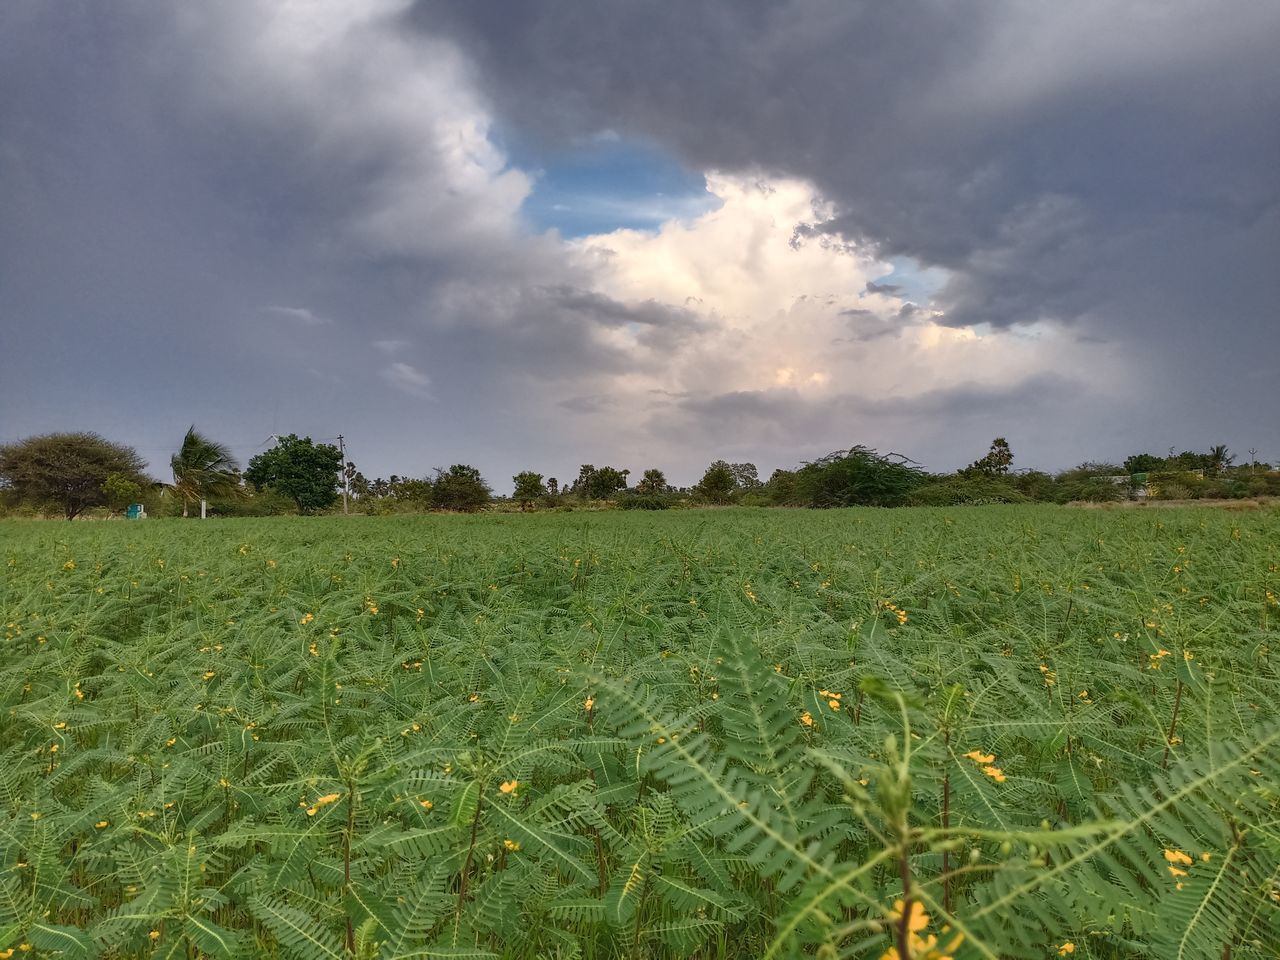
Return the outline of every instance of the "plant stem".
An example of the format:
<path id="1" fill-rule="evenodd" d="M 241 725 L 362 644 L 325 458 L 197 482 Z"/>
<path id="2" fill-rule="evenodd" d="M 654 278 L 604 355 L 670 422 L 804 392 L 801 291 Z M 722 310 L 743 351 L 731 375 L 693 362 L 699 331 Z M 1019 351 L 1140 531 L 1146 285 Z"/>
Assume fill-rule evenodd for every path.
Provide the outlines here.
<path id="1" fill-rule="evenodd" d="M 470 842 L 460 878 L 458 903 L 456 909 L 456 918 L 459 922 L 465 901 L 468 883 L 468 877 L 473 859 L 479 823 L 483 802 L 483 792 L 477 799 L 477 805 L 471 827 Z"/>
<path id="2" fill-rule="evenodd" d="M 1170 750 L 1172 740 L 1175 734 L 1183 688 L 1183 683 L 1180 677 L 1177 681 L 1175 700 L 1172 712 L 1171 723 L 1168 734 L 1166 737 L 1165 747 L 1161 765 L 1161 769 L 1167 769 Z"/>

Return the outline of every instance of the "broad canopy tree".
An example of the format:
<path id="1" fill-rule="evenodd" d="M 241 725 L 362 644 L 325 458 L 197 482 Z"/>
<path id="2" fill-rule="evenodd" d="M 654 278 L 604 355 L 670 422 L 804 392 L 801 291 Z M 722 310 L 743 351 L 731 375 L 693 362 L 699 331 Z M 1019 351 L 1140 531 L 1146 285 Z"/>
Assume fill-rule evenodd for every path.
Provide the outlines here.
<path id="1" fill-rule="evenodd" d="M 42 434 L 0 447 L 0 481 L 13 490 L 19 500 L 39 505 L 58 504 L 67 520 L 73 519 L 87 508 L 108 504 L 119 492 L 124 483 L 136 483 L 139 489 L 150 486 L 151 482 L 143 473 L 145 463 L 133 448 L 111 442 L 93 432 Z M 112 478 L 111 489 L 105 489 Z"/>
<path id="2" fill-rule="evenodd" d="M 171 468 L 174 478 L 173 489 L 183 502 L 183 518 L 188 517 L 191 504 L 217 496 L 233 496 L 240 492 L 239 465 L 227 447 L 197 432 L 193 424 L 187 432 L 180 449 L 171 459 Z"/>
<path id="3" fill-rule="evenodd" d="M 338 475 L 343 466 L 342 454 L 337 447 L 330 444 L 314 443 L 310 437 L 300 438 L 291 434 L 279 438 L 276 446 L 252 458 L 244 474 L 245 480 L 259 488 L 270 488 L 293 500 L 301 513 L 310 513 L 326 509 L 336 501 L 338 494 Z"/>
<path id="4" fill-rule="evenodd" d="M 528 508 L 546 493 L 542 475 L 532 471 L 523 471 L 513 476 L 514 490 L 513 497 L 520 505 L 523 510 Z"/>
<path id="5" fill-rule="evenodd" d="M 434 481 L 433 503 L 437 508 L 465 512 L 476 512 L 489 502 L 491 490 L 477 468 L 464 464 L 454 464 L 447 470 L 437 469 Z"/>

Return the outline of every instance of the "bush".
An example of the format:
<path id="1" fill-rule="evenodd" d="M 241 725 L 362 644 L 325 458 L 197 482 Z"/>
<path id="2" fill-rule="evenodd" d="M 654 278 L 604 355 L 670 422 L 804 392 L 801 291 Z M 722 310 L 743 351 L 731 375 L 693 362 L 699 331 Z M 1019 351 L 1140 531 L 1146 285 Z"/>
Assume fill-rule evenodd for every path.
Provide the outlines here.
<path id="1" fill-rule="evenodd" d="M 919 468 L 881 456 L 874 450 L 858 445 L 846 451 L 838 451 L 805 465 L 794 475 L 793 504 L 823 508 L 860 505 L 888 507 L 905 505 L 911 492 L 926 481 L 926 476 Z"/>
<path id="2" fill-rule="evenodd" d="M 616 505 L 623 510 L 665 510 L 671 508 L 674 498 L 668 495 L 655 493 L 641 494 L 628 492 L 616 497 Z"/>
<path id="3" fill-rule="evenodd" d="M 942 506 L 975 505 L 998 503 L 1024 503 L 1031 502 L 1030 498 L 1021 493 L 1007 480 L 980 476 L 969 477 L 951 476 L 923 485 L 912 492 L 908 501 L 913 506 Z"/>

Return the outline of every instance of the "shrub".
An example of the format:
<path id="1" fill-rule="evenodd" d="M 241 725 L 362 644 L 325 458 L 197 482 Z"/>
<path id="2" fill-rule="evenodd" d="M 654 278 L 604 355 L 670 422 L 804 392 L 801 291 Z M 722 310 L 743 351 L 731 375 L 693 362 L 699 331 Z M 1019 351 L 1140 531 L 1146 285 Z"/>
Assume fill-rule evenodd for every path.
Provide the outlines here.
<path id="1" fill-rule="evenodd" d="M 1021 493 L 1011 484 L 1005 480 L 981 476 L 965 477 L 952 475 L 914 489 L 907 502 L 916 506 L 948 506 L 1030 502 L 1030 498 Z"/>

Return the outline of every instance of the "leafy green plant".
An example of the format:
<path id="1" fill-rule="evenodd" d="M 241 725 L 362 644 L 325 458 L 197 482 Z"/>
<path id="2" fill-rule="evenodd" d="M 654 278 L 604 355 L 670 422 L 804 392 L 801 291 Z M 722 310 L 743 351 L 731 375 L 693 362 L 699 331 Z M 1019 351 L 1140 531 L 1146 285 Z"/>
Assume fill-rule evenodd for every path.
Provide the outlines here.
<path id="1" fill-rule="evenodd" d="M 1280 941 L 1279 734 L 1271 709 L 1280 681 L 1270 658 L 1280 609 L 1280 517 L 1268 511 L 1084 511 L 1008 506 L 887 511 L 598 513 L 282 520 L 229 519 L 199 530 L 173 522 L 67 525 L 7 521 L 0 542 L 4 658 L 0 662 L 0 954 L 76 957 L 785 957 L 1272 957 Z"/>

